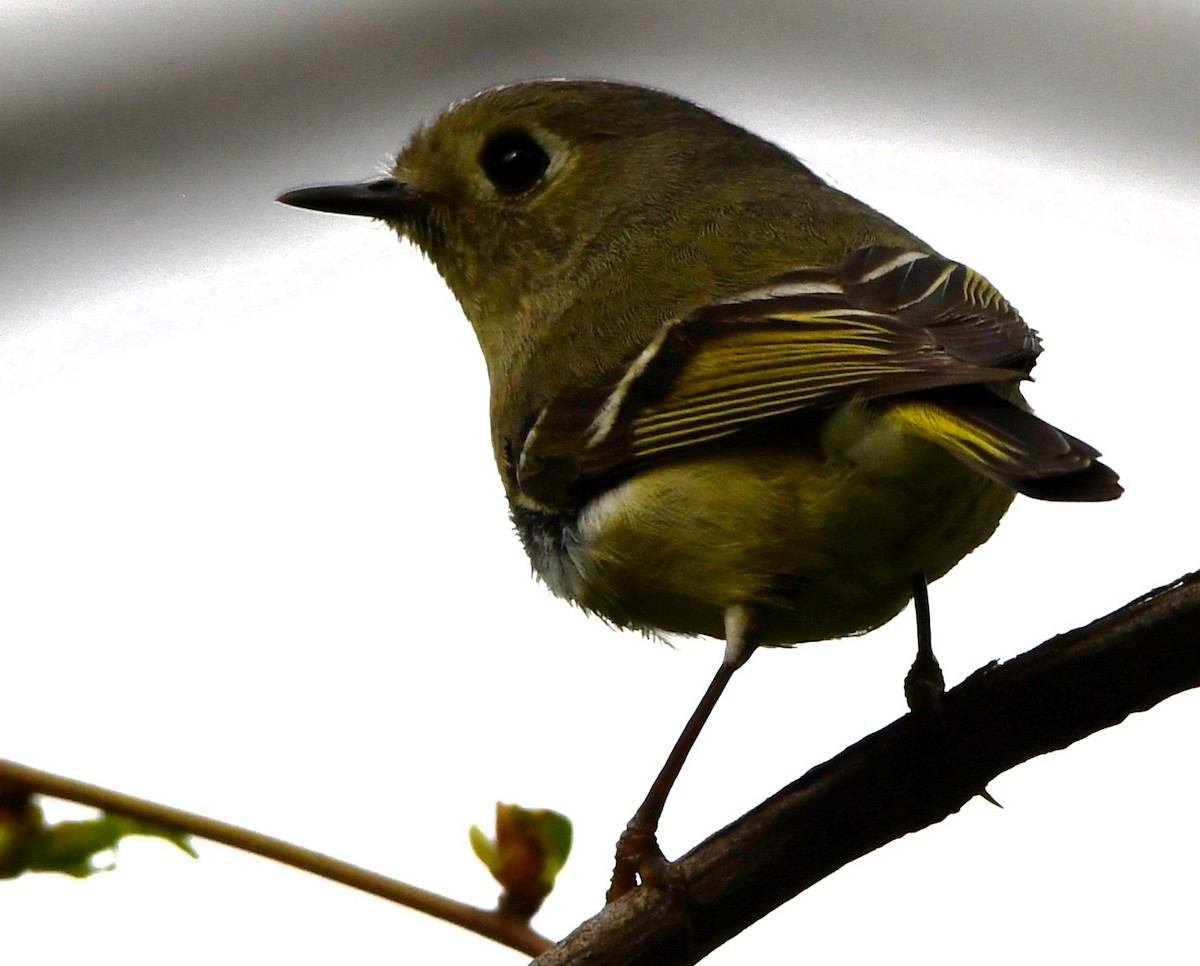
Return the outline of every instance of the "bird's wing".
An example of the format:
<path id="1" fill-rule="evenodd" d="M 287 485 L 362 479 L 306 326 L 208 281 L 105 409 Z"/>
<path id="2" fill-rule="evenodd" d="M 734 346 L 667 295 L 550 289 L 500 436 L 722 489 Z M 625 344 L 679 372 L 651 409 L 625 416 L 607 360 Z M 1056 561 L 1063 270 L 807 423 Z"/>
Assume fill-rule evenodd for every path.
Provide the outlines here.
<path id="1" fill-rule="evenodd" d="M 802 269 L 779 277 L 762 287 L 702 308 L 687 317 L 665 324 L 647 346 L 600 387 L 569 392 L 552 399 L 540 412 L 523 440 L 516 468 L 519 487 L 530 499 L 547 506 L 565 506 L 588 484 L 780 416 L 821 410 L 857 399 L 889 397 L 938 388 L 1010 381 L 1027 377 L 1040 349 L 1037 337 L 993 286 L 967 266 L 925 253 L 875 246 L 855 251 L 836 269 Z"/>

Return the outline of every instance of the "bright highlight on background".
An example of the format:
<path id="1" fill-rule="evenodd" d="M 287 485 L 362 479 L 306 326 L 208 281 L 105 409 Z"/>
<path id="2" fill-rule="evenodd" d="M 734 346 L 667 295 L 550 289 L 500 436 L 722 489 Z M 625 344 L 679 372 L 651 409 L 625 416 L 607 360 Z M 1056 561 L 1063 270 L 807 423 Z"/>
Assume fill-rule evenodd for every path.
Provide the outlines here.
<path id="1" fill-rule="evenodd" d="M 83 290 L 53 279 L 71 266 L 45 251 L 46 280 L 0 334 L 0 577 L 4 652 L 1 755 L 249 825 L 474 903 L 490 904 L 496 889 L 467 846 L 467 827 L 488 822 L 496 798 L 560 810 L 576 821 L 576 849 L 536 927 L 561 936 L 600 905 L 614 841 L 721 655 L 718 644 L 685 641 L 672 648 L 586 620 L 535 585 L 508 521 L 488 442 L 486 374 L 469 328 L 432 268 L 378 227 L 275 208 L 264 190 L 226 249 L 215 222 L 193 256 L 120 256 Z M 932 589 L 935 646 L 952 683 L 991 659 L 1004 659 L 1196 567 L 1192 375 L 1200 344 L 1190 293 L 1200 255 L 1200 192 L 1106 164 L 987 151 L 958 132 L 883 126 L 851 115 L 796 127 L 789 97 L 715 107 L 793 149 L 826 176 L 990 277 L 1047 343 L 1028 397 L 1042 415 L 1101 448 L 1128 488 L 1116 505 L 1063 507 L 1020 499 L 993 540 Z M 929 962 L 1051 960 L 1184 962 L 1193 940 L 1197 700 L 1187 694 L 1067 751 L 1023 765 L 990 786 L 1004 812 L 976 800 L 950 820 L 854 863 L 714 954 L 708 962 L 893 960 L 918 948 Z M 0 884 L 6 950 L 15 962 L 257 962 L 518 961 L 512 952 L 382 902 L 204 843 L 194 864 L 163 844 L 123 845 L 117 873 L 80 883 L 47 877 Z M 661 835 L 668 855 L 680 853 L 781 786 L 904 711 L 901 682 L 914 648 L 911 613 L 866 638 L 756 655 L 734 683 L 674 792 Z M 379 157 L 366 144 L 357 169 L 311 168 L 311 181 L 368 174 Z M 272 189 L 291 188 L 295 161 Z M 205 210 L 201 192 L 180 217 Z"/>

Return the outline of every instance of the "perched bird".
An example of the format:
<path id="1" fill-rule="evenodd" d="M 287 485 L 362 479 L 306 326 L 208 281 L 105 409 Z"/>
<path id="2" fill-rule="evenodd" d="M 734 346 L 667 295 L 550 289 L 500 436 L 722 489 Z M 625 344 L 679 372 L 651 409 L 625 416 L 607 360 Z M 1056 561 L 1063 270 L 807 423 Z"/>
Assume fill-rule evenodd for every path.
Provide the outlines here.
<path id="1" fill-rule="evenodd" d="M 725 656 L 712 684 L 621 842 L 611 896 L 620 895 L 662 862 L 653 836 L 671 784 L 722 688 L 755 648 L 860 634 L 885 623 L 992 534 L 1016 492 L 1044 500 L 1091 501 L 1116 499 L 1122 489 L 1095 449 L 1034 416 L 1018 391 L 1041 351 L 1037 336 L 992 285 L 873 209 L 827 184 L 782 149 L 685 100 L 656 90 L 612 82 L 555 80 L 501 86 L 454 105 L 413 135 L 387 176 L 363 183 L 302 188 L 279 197 L 287 205 L 381 219 L 428 255 L 459 301 L 482 347 L 491 384 L 492 446 L 515 524 L 536 571 L 553 592 L 621 627 L 725 639 Z"/>

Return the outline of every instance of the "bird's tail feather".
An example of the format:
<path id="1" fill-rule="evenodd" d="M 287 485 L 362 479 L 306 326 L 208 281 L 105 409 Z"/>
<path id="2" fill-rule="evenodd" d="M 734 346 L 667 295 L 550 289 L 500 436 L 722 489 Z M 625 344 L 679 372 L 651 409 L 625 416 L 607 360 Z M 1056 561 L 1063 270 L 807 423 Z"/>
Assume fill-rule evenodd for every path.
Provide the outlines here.
<path id="1" fill-rule="evenodd" d="M 1099 451 L 988 390 L 977 391 L 895 400 L 888 408 L 886 418 L 945 449 L 974 468 L 1011 489 L 1038 499 L 1054 501 L 1105 501 L 1117 498 L 1122 492 L 1116 472 L 1098 460 Z"/>

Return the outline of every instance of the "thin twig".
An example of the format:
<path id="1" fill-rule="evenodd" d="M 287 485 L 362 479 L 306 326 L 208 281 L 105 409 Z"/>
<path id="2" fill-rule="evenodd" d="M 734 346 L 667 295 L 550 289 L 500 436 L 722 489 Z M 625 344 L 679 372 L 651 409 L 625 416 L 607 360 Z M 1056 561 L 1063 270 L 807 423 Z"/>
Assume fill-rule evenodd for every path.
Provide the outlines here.
<path id="1" fill-rule="evenodd" d="M 534 957 L 552 946 L 552 941 L 532 930 L 526 922 L 489 910 L 466 904 L 285 841 L 224 822 L 6 760 L 0 758 L 0 784 L 21 787 L 30 792 L 66 800 L 126 816 L 246 851 L 351 887 L 446 921 Z"/>

